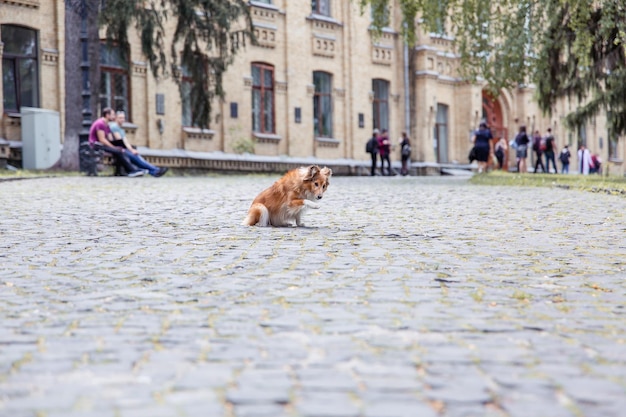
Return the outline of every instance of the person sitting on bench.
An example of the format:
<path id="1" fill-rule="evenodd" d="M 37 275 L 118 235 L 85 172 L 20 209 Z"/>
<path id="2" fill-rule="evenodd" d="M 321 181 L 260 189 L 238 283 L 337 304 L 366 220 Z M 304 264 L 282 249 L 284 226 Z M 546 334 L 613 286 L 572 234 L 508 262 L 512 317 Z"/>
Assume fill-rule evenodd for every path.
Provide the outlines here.
<path id="1" fill-rule="evenodd" d="M 89 143 L 92 147 L 101 149 L 103 151 L 111 154 L 122 164 L 127 173 L 127 177 L 136 177 L 144 175 L 144 171 L 135 167 L 126 156 L 126 151 L 124 148 L 116 147 L 111 143 L 112 138 L 112 134 L 110 129 L 108 123 L 114 120 L 115 114 L 111 108 L 104 108 L 102 111 L 102 117 L 93 122 L 90 128 L 89 137 Z"/>
<path id="2" fill-rule="evenodd" d="M 133 165 L 137 166 L 141 169 L 148 170 L 149 174 L 155 177 L 159 177 L 165 174 L 169 169 L 165 167 L 157 167 L 147 162 L 129 142 L 127 138 L 124 130 L 122 127 L 125 122 L 125 111 L 116 111 L 116 121 L 109 123 L 109 126 L 113 136 L 112 145 L 124 148 L 127 156 Z"/>

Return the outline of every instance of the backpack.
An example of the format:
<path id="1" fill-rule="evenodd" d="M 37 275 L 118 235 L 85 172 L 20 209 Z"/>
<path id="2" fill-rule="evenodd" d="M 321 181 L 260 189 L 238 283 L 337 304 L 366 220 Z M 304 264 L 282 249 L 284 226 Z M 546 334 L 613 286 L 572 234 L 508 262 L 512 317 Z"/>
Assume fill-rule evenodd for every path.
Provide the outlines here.
<path id="1" fill-rule="evenodd" d="M 373 137 L 369 139 L 366 145 L 366 153 L 378 153 L 378 142 L 376 138 L 374 137 Z"/>
<path id="2" fill-rule="evenodd" d="M 401 155 L 404 157 L 406 157 L 410 156 L 411 152 L 411 148 L 409 144 L 404 144 L 402 147 L 401 151 Z"/>
<path id="3" fill-rule="evenodd" d="M 564 164 L 569 164 L 569 160 L 570 154 L 569 156 L 569 151 L 564 151 L 560 153 L 559 157 L 560 161 Z"/>
<path id="4" fill-rule="evenodd" d="M 540 137 L 534 137 L 533 140 L 532 150 L 536 152 L 537 152 L 541 150 L 541 143 L 542 141 Z"/>
<path id="5" fill-rule="evenodd" d="M 500 146 L 498 146 L 495 151 L 495 155 L 497 159 L 503 159 L 505 155 L 504 153 L 504 149 Z"/>

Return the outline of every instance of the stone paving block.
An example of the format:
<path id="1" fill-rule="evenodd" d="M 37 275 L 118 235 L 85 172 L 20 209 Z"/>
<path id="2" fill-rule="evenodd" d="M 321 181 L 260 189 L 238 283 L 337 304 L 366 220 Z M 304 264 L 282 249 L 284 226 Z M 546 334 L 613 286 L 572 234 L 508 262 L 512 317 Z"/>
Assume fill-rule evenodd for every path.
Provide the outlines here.
<path id="1" fill-rule="evenodd" d="M 239 405 L 234 408 L 234 415 L 237 417 L 286 417 L 290 416 L 290 413 L 284 409 L 284 407 L 280 405 L 270 404 L 257 404 L 253 405 Z"/>
<path id="2" fill-rule="evenodd" d="M 285 404 L 290 402 L 289 389 L 271 386 L 259 387 L 254 387 L 246 386 L 241 388 L 234 388 L 229 390 L 226 394 L 226 400 L 236 405 L 259 404 Z"/>
<path id="3" fill-rule="evenodd" d="M 214 176 L 137 179 L 65 177 L 0 183 L 0 204 L 20 216 L 5 216 L 0 226 L 0 410 L 13 416 L 94 414 L 98 415 L 255 416 L 358 416 L 411 415 L 411 407 L 427 416 L 440 409 L 439 417 L 473 415 L 494 417 L 595 415 L 622 417 L 626 365 L 623 336 L 626 320 L 623 304 L 625 262 L 622 242 L 626 224 L 626 199 L 571 190 L 556 193 L 550 188 L 476 187 L 459 178 L 335 178 L 320 210 L 310 211 L 306 228 L 251 228 L 238 225 L 263 181 L 272 184 L 275 176 Z M 146 204 L 128 204 L 122 213 L 112 210 L 112 189 Z"/>
<path id="4" fill-rule="evenodd" d="M 437 417 L 438 413 L 428 405 L 424 403 L 416 401 L 408 402 L 400 402 L 382 401 L 380 402 L 368 403 L 364 404 L 364 410 L 363 417 L 433 417 Z"/>

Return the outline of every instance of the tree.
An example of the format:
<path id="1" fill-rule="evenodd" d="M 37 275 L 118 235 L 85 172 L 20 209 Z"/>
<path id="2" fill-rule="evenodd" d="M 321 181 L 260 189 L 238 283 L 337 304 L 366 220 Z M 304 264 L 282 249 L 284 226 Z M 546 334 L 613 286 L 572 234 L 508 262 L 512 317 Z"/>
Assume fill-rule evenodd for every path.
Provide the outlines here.
<path id="1" fill-rule="evenodd" d="M 441 32 L 442 26 L 452 38 L 461 63 L 461 75 L 471 81 L 484 80 L 489 91 L 496 97 L 502 89 L 517 87 L 522 84 L 533 83 L 537 86 L 537 101 L 543 112 L 550 114 L 557 100 L 566 97 L 575 97 L 579 102 L 578 108 L 566 117 L 567 127 L 574 128 L 596 116 L 600 111 L 607 111 L 609 128 L 614 136 L 626 134 L 626 12 L 626 3 L 622 0 L 602 0 L 591 2 L 584 0 L 504 0 L 497 2 L 489 0 L 398 0 L 402 12 L 405 39 L 411 44 L 416 41 L 417 34 L 416 17 L 422 17 L 421 24 L 427 32 Z M 390 0 L 359 0 L 362 7 L 372 6 L 375 27 L 382 28 L 385 8 L 389 7 Z"/>
<path id="2" fill-rule="evenodd" d="M 128 61 L 129 43 L 129 31 L 135 30 L 141 41 L 141 51 L 148 62 L 153 76 L 157 78 L 171 77 L 182 89 L 182 76 L 190 78 L 193 84 L 190 95 L 193 123 L 201 127 L 209 127 L 213 100 L 224 97 L 223 74 L 232 63 L 238 51 L 249 42 L 255 42 L 248 2 L 243 0 L 66 0 L 66 37 L 72 45 L 68 45 L 68 51 L 80 51 L 79 40 L 81 17 L 89 23 L 89 60 L 91 64 L 91 110 L 95 114 L 99 83 L 98 72 L 99 52 L 98 28 L 105 28 L 107 40 L 122 47 L 123 58 Z M 75 89 L 68 93 L 66 100 L 67 123 L 61 167 L 74 170 L 78 160 L 78 140 L 77 133 L 80 129 L 80 92 Z M 80 85 L 81 75 L 80 54 L 68 52 L 66 85 Z"/>

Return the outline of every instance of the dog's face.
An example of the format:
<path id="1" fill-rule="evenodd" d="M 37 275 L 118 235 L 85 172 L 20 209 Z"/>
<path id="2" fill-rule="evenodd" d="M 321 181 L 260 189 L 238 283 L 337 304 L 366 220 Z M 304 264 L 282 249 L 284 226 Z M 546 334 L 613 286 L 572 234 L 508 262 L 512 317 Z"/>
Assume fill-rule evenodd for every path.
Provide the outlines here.
<path id="1" fill-rule="evenodd" d="M 302 169 L 303 179 L 303 184 L 305 189 L 307 199 L 314 201 L 322 199 L 324 193 L 327 189 L 329 185 L 329 180 L 332 174 L 332 170 L 326 167 L 320 169 L 318 166 L 313 165 Z"/>

